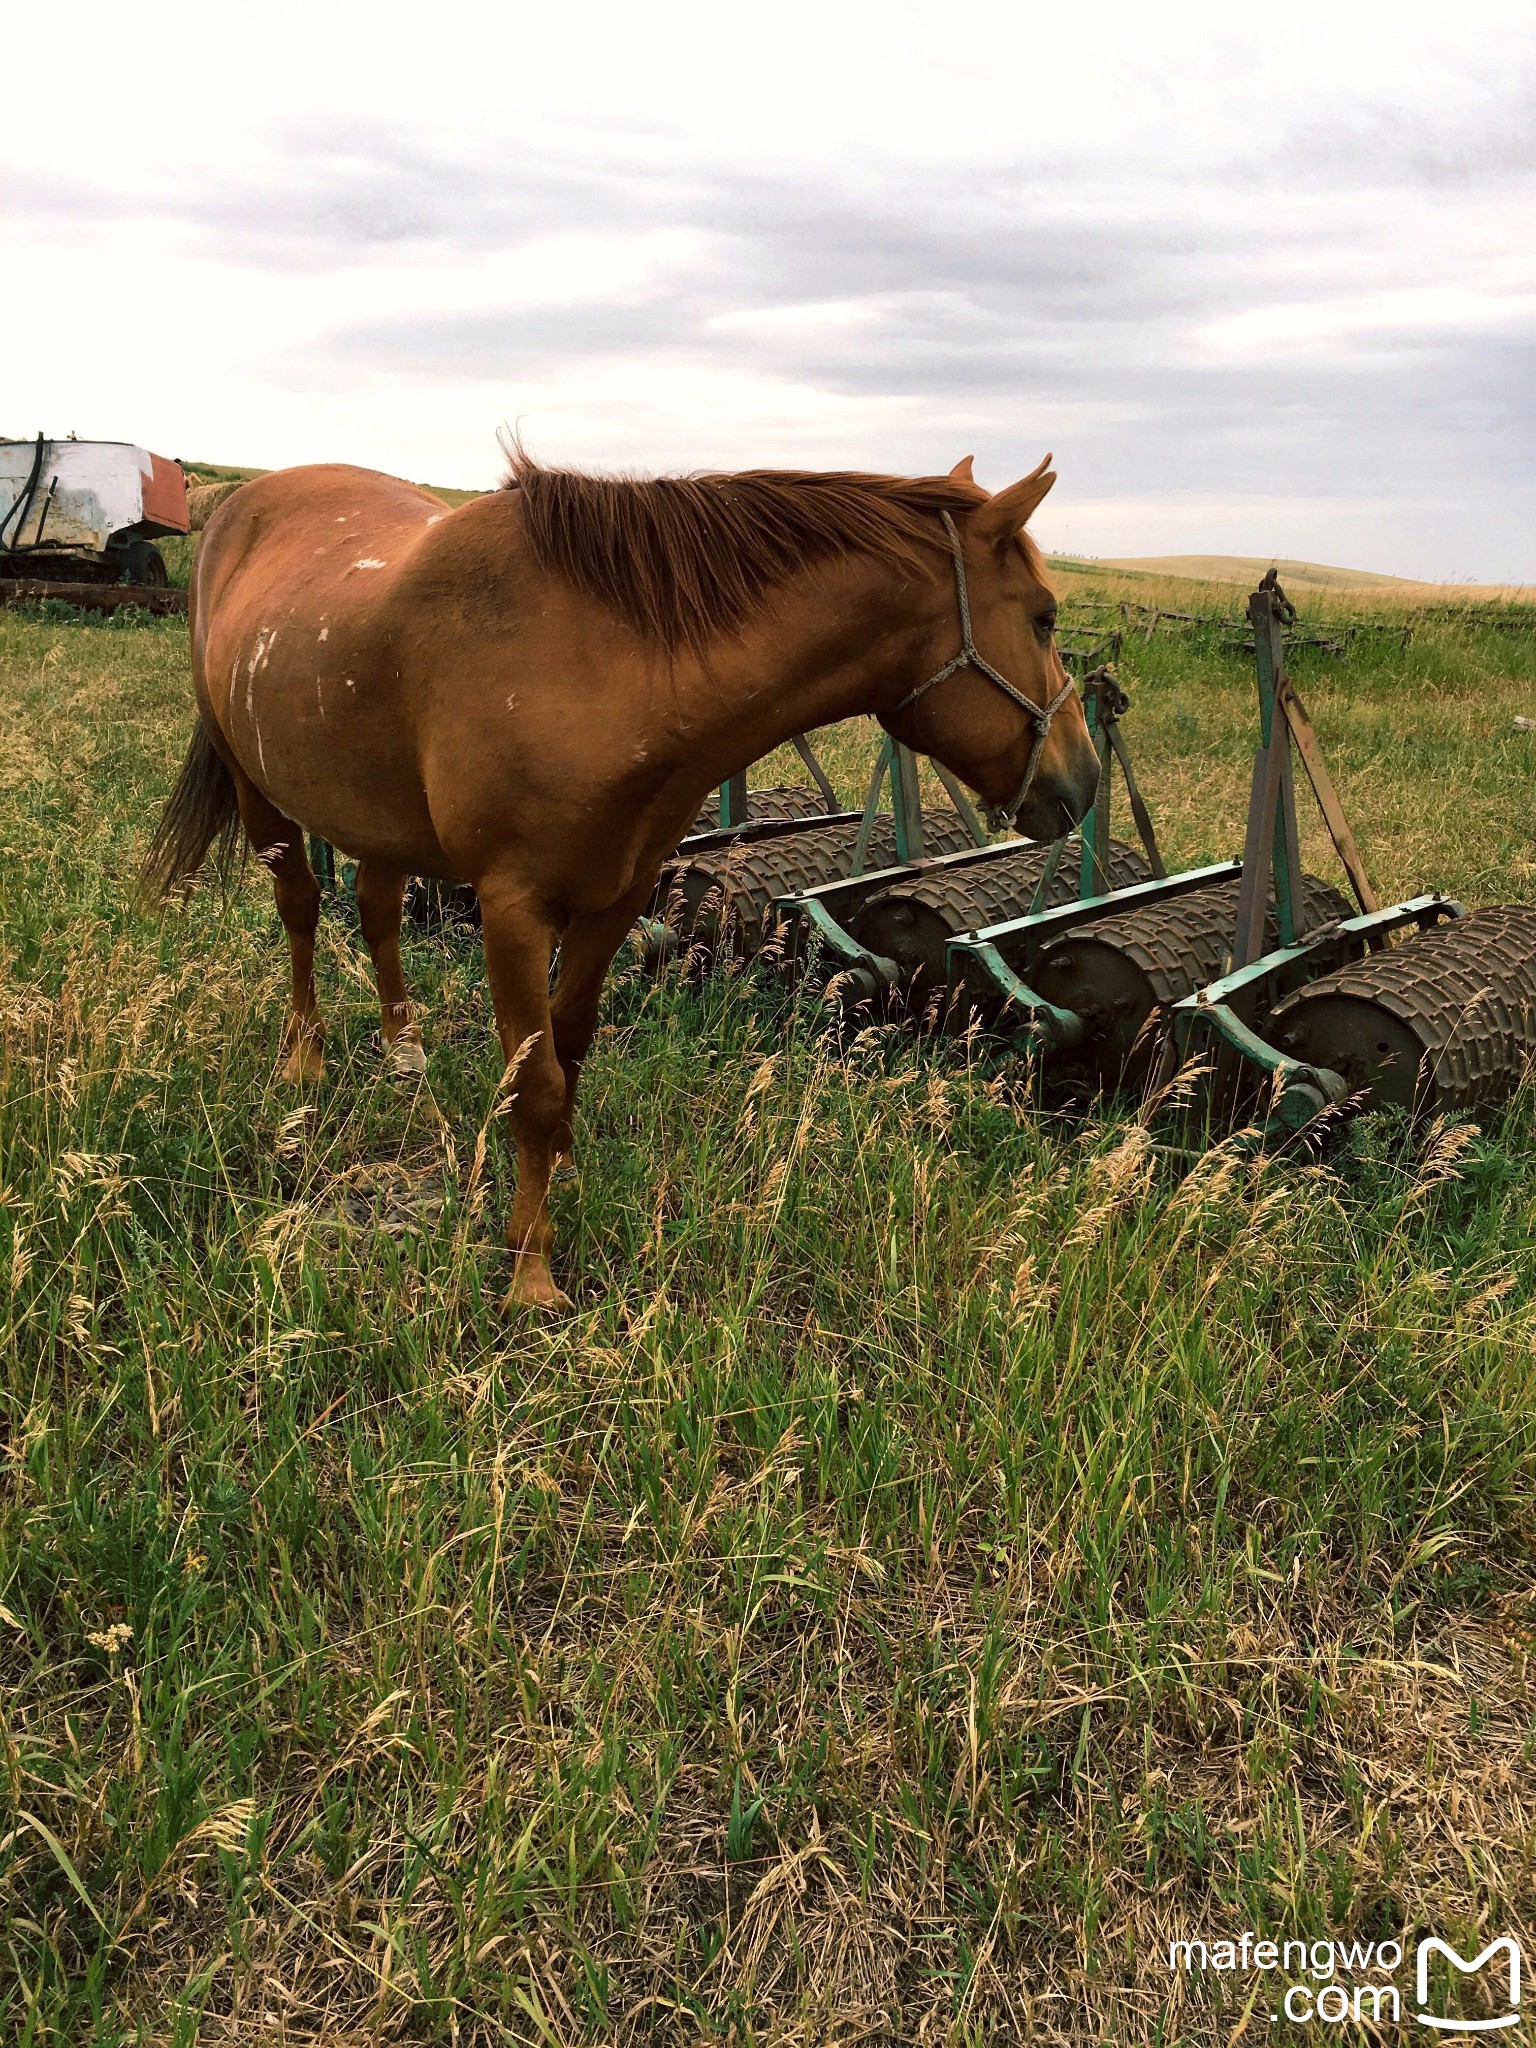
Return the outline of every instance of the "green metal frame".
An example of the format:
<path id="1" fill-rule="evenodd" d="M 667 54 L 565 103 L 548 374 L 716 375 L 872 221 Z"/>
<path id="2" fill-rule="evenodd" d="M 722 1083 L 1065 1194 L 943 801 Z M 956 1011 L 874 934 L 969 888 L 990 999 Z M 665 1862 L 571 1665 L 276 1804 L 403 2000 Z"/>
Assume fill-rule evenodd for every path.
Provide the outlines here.
<path id="1" fill-rule="evenodd" d="M 308 837 L 308 849 L 311 865 L 322 890 L 333 890 L 337 882 L 336 850 L 331 843 L 311 833 Z"/>
<path id="2" fill-rule="evenodd" d="M 1296 615 L 1270 573 L 1249 599 L 1248 615 L 1253 628 L 1261 742 L 1255 755 L 1243 863 L 1243 879 L 1232 958 L 1234 967 L 1244 966 L 1262 950 L 1271 880 L 1274 888 L 1276 928 L 1282 947 L 1292 946 L 1300 935 L 1299 914 L 1303 898 L 1290 729 L 1276 702 L 1283 675 L 1283 629 Z"/>
<path id="3" fill-rule="evenodd" d="M 852 877 L 862 877 L 880 804 L 881 786 L 888 781 L 898 864 L 905 866 L 924 861 L 925 853 L 919 767 L 914 751 L 883 733 L 865 801 L 852 867 Z M 988 834 L 959 782 L 936 762 L 930 763 L 978 849 L 988 846 Z"/>
<path id="4" fill-rule="evenodd" d="M 918 871 L 941 866 L 966 865 L 1003 855 L 1019 842 L 992 843 L 978 814 L 958 781 L 937 762 L 929 761 L 974 843 L 971 848 L 929 859 L 925 856 L 919 768 L 914 752 L 883 733 L 866 796 L 849 876 L 800 894 L 777 899 L 774 909 L 789 919 L 799 935 L 797 950 L 803 957 L 814 948 L 834 963 L 834 972 L 848 976 L 847 990 L 854 999 L 870 999 L 899 979 L 895 961 L 869 952 L 854 940 L 840 920 L 863 898 Z M 865 868 L 884 785 L 889 787 L 897 864 L 876 871 Z"/>
<path id="5" fill-rule="evenodd" d="M 746 824 L 750 816 L 750 803 L 746 771 L 742 771 L 719 785 L 719 822 L 721 829 L 734 829 Z"/>
<path id="6" fill-rule="evenodd" d="M 1262 1036 L 1256 1021 L 1293 989 L 1387 939 L 1410 923 L 1425 926 L 1463 913 L 1461 905 L 1434 893 L 1382 908 L 1377 904 L 1306 714 L 1284 672 L 1284 631 L 1296 616 L 1271 570 L 1249 600 L 1248 615 L 1253 628 L 1259 723 L 1243 859 L 1090 899 L 955 939 L 949 947 L 950 983 L 964 988 L 993 1027 L 1029 1051 L 1068 1047 L 1082 1037 L 1082 1020 L 1042 1000 L 1026 980 L 1042 943 L 1064 929 L 1241 876 L 1230 968 L 1226 975 L 1172 1007 L 1158 1075 L 1169 1080 L 1182 1060 L 1209 1052 L 1216 1072 L 1215 1092 L 1220 1097 L 1242 1061 L 1269 1079 L 1272 1095 L 1265 1133 L 1291 1134 L 1348 1094 L 1343 1077 L 1292 1059 Z M 1300 752 L 1324 820 L 1361 907 L 1361 913 L 1306 936 L 1299 930 L 1303 894 L 1292 745 Z M 1093 871 L 1107 832 L 1096 807 L 1085 827 L 1084 878 Z M 1272 884 L 1278 947 L 1262 952 Z M 1106 759 L 1100 720 L 1089 718 L 1102 763 Z"/>
<path id="7" fill-rule="evenodd" d="M 1240 878 L 1238 908 L 1229 973 L 1173 1006 L 1165 1039 L 1163 1072 L 1207 1051 L 1228 1078 L 1239 1061 L 1268 1079 L 1272 1096 L 1263 1134 L 1288 1136 L 1347 1098 L 1342 1076 L 1295 1060 L 1264 1038 L 1256 1023 L 1283 995 L 1414 925 L 1423 928 L 1465 914 L 1463 905 L 1431 892 L 1382 908 L 1375 899 L 1304 709 L 1284 673 L 1284 631 L 1296 616 L 1271 570 L 1248 602 L 1253 631 L 1259 724 L 1243 857 L 1172 875 L 1163 874 L 1149 825 L 1144 830 L 1157 872 L 1152 880 L 1115 891 L 1103 890 L 1103 860 L 1110 833 L 1111 759 L 1122 764 L 1139 826 L 1145 813 L 1114 725 L 1125 702 L 1108 676 L 1103 697 L 1085 686 L 1085 717 L 1100 763 L 1099 794 L 1081 828 L 1078 899 L 1046 910 L 1043 886 L 1030 915 L 953 938 L 946 951 L 949 985 L 966 996 L 989 1030 L 1030 1055 L 1064 1050 L 1082 1041 L 1085 1019 L 1043 998 L 1028 982 L 1041 947 L 1064 931 Z M 915 763 L 887 737 L 872 778 L 853 875 L 778 903 L 846 978 L 854 995 L 873 997 L 897 982 L 897 964 L 858 945 L 842 922 L 867 895 L 937 865 L 967 865 L 1005 855 L 1019 842 L 1002 842 L 923 862 Z M 1292 748 L 1295 744 L 1362 912 L 1304 936 L 1300 929 L 1303 895 Z M 862 868 L 881 783 L 890 776 L 899 864 L 868 874 Z M 1272 886 L 1278 947 L 1262 952 Z"/>
<path id="8" fill-rule="evenodd" d="M 1110 836 L 1109 819 L 1110 788 L 1108 735 L 1100 713 L 1100 698 L 1097 690 L 1084 700 L 1085 722 L 1099 762 L 1099 775 L 1094 804 L 1079 825 L 1081 843 L 1079 896 L 1082 901 L 1104 892 L 1105 876 L 1101 860 Z"/>
<path id="9" fill-rule="evenodd" d="M 899 982 L 897 962 L 862 948 L 847 929 L 847 919 L 865 899 L 912 877 L 919 871 L 917 863 L 903 862 L 889 867 L 861 872 L 776 901 L 775 909 L 794 922 L 800 931 L 799 948 L 803 955 L 818 947 L 833 964 L 833 971 L 850 975 L 849 995 L 856 1000 L 868 999 Z M 934 857 L 920 863 L 924 874 L 944 869 L 973 867 L 1015 853 L 1024 842 L 1004 840 Z"/>
<path id="10" fill-rule="evenodd" d="M 1118 760 L 1133 817 L 1156 879 L 1167 876 L 1152 821 L 1137 785 L 1128 751 L 1120 736 L 1119 723 L 1130 703 L 1125 693 L 1108 669 L 1100 666 L 1080 679 L 1086 727 L 1100 766 L 1094 806 L 1078 827 L 1082 844 L 1078 895 L 1083 902 L 1105 892 L 1107 881 L 1107 853 L 1110 842 L 1114 763 Z M 1031 907 L 1040 909 L 1047 884 L 1043 877 L 1040 902 Z"/>
<path id="11" fill-rule="evenodd" d="M 752 822 L 747 770 L 742 770 L 719 785 L 718 817 L 721 830 L 738 830 Z M 841 814 L 841 804 L 806 735 L 796 734 L 790 743 L 810 773 L 822 796 L 827 818 Z"/>

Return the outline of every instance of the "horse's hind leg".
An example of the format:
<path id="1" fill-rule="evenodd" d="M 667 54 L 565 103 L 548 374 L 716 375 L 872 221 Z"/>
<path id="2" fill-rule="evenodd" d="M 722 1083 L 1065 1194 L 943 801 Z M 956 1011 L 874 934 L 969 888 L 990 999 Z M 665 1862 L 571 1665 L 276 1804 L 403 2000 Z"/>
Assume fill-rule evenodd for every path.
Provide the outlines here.
<path id="1" fill-rule="evenodd" d="M 272 874 L 277 910 L 289 936 L 292 978 L 291 1013 L 284 1040 L 287 1056 L 281 1078 L 291 1084 L 322 1078 L 324 1027 L 319 1013 L 314 978 L 314 944 L 321 902 L 320 889 L 309 861 L 302 828 L 282 814 L 243 774 L 235 773 L 242 822 L 253 849 Z"/>
<path id="2" fill-rule="evenodd" d="M 362 932 L 374 964 L 381 1009 L 381 1035 L 391 1067 L 401 1074 L 418 1075 L 425 1072 L 426 1062 L 420 1026 L 413 1021 L 400 955 L 399 938 L 403 909 L 405 878 L 401 871 L 369 860 L 358 864 L 355 889 Z"/>
<path id="3" fill-rule="evenodd" d="M 569 1305 L 553 1279 L 549 1262 L 554 1238 L 546 1207 L 555 1140 L 565 1110 L 566 1080 L 554 1047 L 549 998 L 549 967 L 554 935 L 553 922 L 513 880 L 489 877 L 477 884 L 481 904 L 486 966 L 504 1058 L 512 1073 L 506 1113 L 517 1150 L 518 1184 L 507 1236 L 514 1263 L 509 1302 L 543 1308 Z"/>

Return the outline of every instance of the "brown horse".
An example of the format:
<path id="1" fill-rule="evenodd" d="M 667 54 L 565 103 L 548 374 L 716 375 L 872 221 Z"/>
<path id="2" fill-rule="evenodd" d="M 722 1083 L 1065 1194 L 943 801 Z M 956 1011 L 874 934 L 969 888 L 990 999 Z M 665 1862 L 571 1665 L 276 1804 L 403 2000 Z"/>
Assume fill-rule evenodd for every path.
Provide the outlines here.
<path id="1" fill-rule="evenodd" d="M 146 879 L 166 892 L 197 869 L 215 842 L 226 873 L 241 829 L 271 871 L 293 965 L 285 1079 L 319 1078 L 323 1039 L 312 969 L 320 896 L 303 835 L 315 832 L 357 859 L 356 902 L 377 975 L 384 1039 L 394 1062 L 420 1072 L 425 1058 L 403 979 L 398 940 L 405 877 L 414 874 L 471 882 L 481 901 L 487 972 L 505 1059 L 517 1068 L 510 1110 L 519 1174 L 509 1232 L 515 1301 L 556 1305 L 546 1193 L 553 1164 L 570 1150 L 574 1100 L 607 969 L 707 790 L 798 732 L 862 713 L 949 767 L 1026 834 L 1053 838 L 1079 820 L 1094 796 L 1097 759 L 1052 640 L 1056 608 L 1024 524 L 1055 480 L 1047 464 L 992 498 L 972 482 L 969 458 L 945 479 L 775 471 L 627 481 L 544 470 L 515 450 L 507 486 L 451 512 L 422 488 L 340 464 L 298 468 L 246 483 L 207 525 L 192 587 L 191 632 L 199 725 L 146 861 Z"/>

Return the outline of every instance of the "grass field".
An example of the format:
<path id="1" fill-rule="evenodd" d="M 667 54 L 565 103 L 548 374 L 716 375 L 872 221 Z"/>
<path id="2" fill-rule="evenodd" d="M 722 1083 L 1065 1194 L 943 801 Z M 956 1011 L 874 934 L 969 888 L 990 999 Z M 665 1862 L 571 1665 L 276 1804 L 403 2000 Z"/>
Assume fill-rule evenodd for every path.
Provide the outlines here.
<path id="1" fill-rule="evenodd" d="M 184 624 L 0 615 L 3 1407 L 0 2017 L 6 2042 L 34 2044 L 1228 2042 L 1269 2032 L 1273 1983 L 1169 1971 L 1170 1938 L 1293 1937 L 1532 1936 L 1536 1837 L 1536 1212 L 1530 1091 L 1480 1129 L 1363 1120 L 1321 1165 L 1170 1154 L 1123 1105 L 1076 1124 L 1033 1111 L 1013 1074 L 874 1032 L 836 1059 L 823 1016 L 748 977 L 615 974 L 582 1103 L 579 1172 L 556 1190 L 568 1320 L 502 1317 L 507 1169 L 486 1121 L 499 1073 L 478 953 L 417 932 L 407 962 L 428 1017 L 429 1084 L 404 1094 L 381 1073 L 365 961 L 342 914 L 321 929 L 330 1073 L 310 1098 L 274 1085 L 283 965 L 267 889 L 148 916 L 130 907 L 134 866 L 185 744 L 189 699 Z M 1536 897 L 1536 733 L 1536 634 L 1429 618 L 1296 666 L 1380 887 L 1445 886 L 1475 902 Z M 1170 850 L 1184 860 L 1236 851 L 1252 741 L 1249 675 L 1213 633 L 1128 639 L 1129 733 Z M 830 750 L 846 788 L 861 776 L 867 739 L 844 733 Z M 1086 568 L 1062 575 L 1065 596 L 1133 589 Z"/>

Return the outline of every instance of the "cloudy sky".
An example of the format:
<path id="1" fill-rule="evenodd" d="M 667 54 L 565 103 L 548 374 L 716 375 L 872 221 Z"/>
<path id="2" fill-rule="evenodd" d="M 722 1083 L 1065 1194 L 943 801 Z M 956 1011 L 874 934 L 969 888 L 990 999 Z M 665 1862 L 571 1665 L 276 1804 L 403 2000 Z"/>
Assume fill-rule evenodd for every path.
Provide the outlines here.
<path id="1" fill-rule="evenodd" d="M 999 487 L 1053 448 L 1061 480 L 1036 524 L 1047 546 L 1079 553 L 1221 552 L 1294 555 L 1421 576 L 1535 581 L 1536 8 L 1487 0 L 1438 3 L 1031 5 L 1029 0 L 775 0 L 768 6 L 542 0 L 542 5 L 163 4 L 128 36 L 120 0 L 8 23 L 0 175 L 5 267 L 0 429 L 134 439 L 183 458 L 271 465 L 340 458 L 447 484 L 495 480 L 498 426 L 515 423 L 541 458 L 644 470 L 784 464 L 931 472 L 974 450 L 981 479 Z"/>

